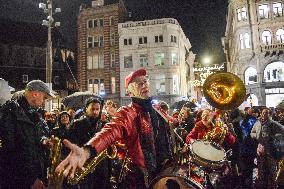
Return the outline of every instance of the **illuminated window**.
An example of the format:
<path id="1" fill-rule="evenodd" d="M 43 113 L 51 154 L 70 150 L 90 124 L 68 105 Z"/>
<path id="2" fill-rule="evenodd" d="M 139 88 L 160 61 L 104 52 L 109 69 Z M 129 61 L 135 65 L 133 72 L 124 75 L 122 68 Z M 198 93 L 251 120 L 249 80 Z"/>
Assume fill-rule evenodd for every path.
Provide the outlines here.
<path id="1" fill-rule="evenodd" d="M 262 42 L 267 45 L 270 45 L 272 42 L 272 37 L 271 32 L 266 30 L 266 32 L 265 30 L 262 34 Z"/>
<path id="2" fill-rule="evenodd" d="M 177 65 L 177 53 L 172 53 L 171 55 L 171 59 L 172 65 Z"/>
<path id="3" fill-rule="evenodd" d="M 156 84 L 155 86 L 157 95 L 166 94 L 166 90 L 164 89 L 166 89 L 165 84 L 165 75 L 158 75 L 157 77 L 156 75 L 155 82 L 156 80 L 155 84 Z"/>
<path id="4" fill-rule="evenodd" d="M 112 15 L 109 19 L 109 25 L 112 26 L 114 25 L 114 17 Z"/>
<path id="5" fill-rule="evenodd" d="M 255 68 L 251 67 L 250 67 L 246 69 L 245 74 L 245 83 L 246 85 L 256 83 L 257 81 L 257 70 Z"/>
<path id="6" fill-rule="evenodd" d="M 164 60 L 165 62 L 165 54 L 163 53 L 155 53 L 154 60 L 155 58 L 155 66 L 160 66 L 165 64 Z"/>
<path id="7" fill-rule="evenodd" d="M 115 44 L 115 33 L 111 33 L 110 36 L 110 46 L 114 46 Z"/>
<path id="8" fill-rule="evenodd" d="M 112 94 L 116 93 L 116 88 L 115 77 L 111 77 L 111 90 Z"/>
<path id="9" fill-rule="evenodd" d="M 269 10 L 269 8 L 267 4 L 262 4 L 264 5 L 259 5 L 259 15 L 261 19 L 268 18 Z"/>
<path id="10" fill-rule="evenodd" d="M 173 75 L 173 94 L 178 94 L 179 92 L 179 80 L 177 75 Z"/>
<path id="11" fill-rule="evenodd" d="M 247 19 L 247 11 L 245 7 L 244 7 L 237 9 L 237 15 L 238 21 L 245 20 Z"/>
<path id="12" fill-rule="evenodd" d="M 139 57 L 140 67 L 148 67 L 148 58 L 147 54 L 140 54 Z"/>
<path id="13" fill-rule="evenodd" d="M 278 29 L 276 32 L 276 38 L 277 42 L 282 43 L 284 43 L 284 30 L 282 29 Z"/>
<path id="14" fill-rule="evenodd" d="M 88 82 L 88 91 L 89 91 L 95 94 L 96 95 L 100 95 L 104 96 L 105 94 L 104 83 L 104 79 L 100 79 L 96 78 L 94 79 L 89 79 Z"/>
<path id="15" fill-rule="evenodd" d="M 133 68 L 133 66 L 132 55 L 128 56 L 124 56 L 124 68 Z"/>
<path id="16" fill-rule="evenodd" d="M 282 3 L 278 2 L 277 3 L 273 3 L 273 13 L 275 17 L 279 17 L 283 15 L 283 10 Z"/>

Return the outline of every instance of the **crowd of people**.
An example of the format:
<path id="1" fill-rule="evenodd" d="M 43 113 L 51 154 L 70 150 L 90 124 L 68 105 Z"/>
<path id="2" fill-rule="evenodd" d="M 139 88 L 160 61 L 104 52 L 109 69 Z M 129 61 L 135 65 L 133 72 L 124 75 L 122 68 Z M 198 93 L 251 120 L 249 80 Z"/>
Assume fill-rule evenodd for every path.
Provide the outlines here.
<path id="1" fill-rule="evenodd" d="M 170 106 L 165 102 L 152 103 L 152 99 L 149 95 L 149 83 L 145 69 L 140 69 L 129 74 L 125 79 L 125 88 L 131 100 L 130 105 L 119 107 L 117 103 L 110 100 L 106 101 L 100 97 L 90 97 L 82 105 L 81 112 L 69 106 L 64 110 L 54 110 L 47 112 L 42 109 L 44 103 L 55 96 L 41 80 L 35 80 L 28 83 L 24 91 L 14 99 L 2 103 L 0 111 L 0 189 L 35 189 L 54 188 L 58 187 L 50 184 L 51 151 L 54 147 L 54 137 L 59 138 L 63 143 L 60 163 L 54 171 L 53 176 L 62 174 L 66 178 L 61 182 L 55 183 L 64 189 L 117 189 L 139 189 L 154 188 L 158 177 L 164 169 L 175 164 L 181 165 L 179 158 L 182 156 L 188 166 L 187 173 L 183 177 L 191 182 L 193 175 L 198 178 L 193 181 L 200 183 L 194 188 L 265 188 L 280 188 L 284 186 L 282 176 L 284 150 L 281 138 L 284 133 L 284 114 L 281 110 L 264 107 L 249 107 L 242 111 L 237 109 L 227 111 L 218 109 L 196 109 L 186 104 L 179 110 L 170 111 Z M 203 160 L 204 170 L 195 157 L 195 151 L 190 147 L 198 141 L 209 141 L 216 151 L 224 150 L 226 156 L 220 166 L 210 169 L 210 160 Z M 85 170 L 84 165 L 113 145 L 116 146 L 117 154 L 115 159 L 103 159 L 81 182 L 71 185 L 68 181 L 75 177 L 78 170 Z M 175 183 L 169 182 L 163 183 L 168 189 L 181 188 L 179 181 Z M 209 177 L 204 179 L 204 175 L 197 174 L 195 170 L 191 170 L 194 164 Z M 214 183 L 210 173 L 219 173 L 219 183 Z M 209 151 L 206 156 L 212 156 Z M 174 173 L 171 177 L 178 177 Z"/>

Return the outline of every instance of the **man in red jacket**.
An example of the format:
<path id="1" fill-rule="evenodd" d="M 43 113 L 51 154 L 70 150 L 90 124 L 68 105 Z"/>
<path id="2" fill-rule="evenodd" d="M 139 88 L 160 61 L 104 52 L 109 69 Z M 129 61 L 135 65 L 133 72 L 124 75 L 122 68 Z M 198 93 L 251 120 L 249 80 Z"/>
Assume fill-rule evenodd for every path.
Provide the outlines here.
<path id="1" fill-rule="evenodd" d="M 172 157 L 172 151 L 169 139 L 170 134 L 169 129 L 165 128 L 165 124 L 161 124 L 160 118 L 158 116 L 162 114 L 157 108 L 152 106 L 149 94 L 149 84 L 145 69 L 143 68 L 129 74 L 125 79 L 125 87 L 132 101 L 128 106 L 124 106 L 120 108 L 112 119 L 111 122 L 106 124 L 103 129 L 92 138 L 84 147 L 80 148 L 66 140 L 64 142 L 67 147 L 71 150 L 70 154 L 66 159 L 61 162 L 57 168 L 57 173 L 62 171 L 66 177 L 68 175 L 72 178 L 76 169 L 82 167 L 86 160 L 98 154 L 115 142 L 119 140 L 124 142 L 127 148 L 129 157 L 137 171 L 132 172 L 127 180 L 132 180 L 128 188 L 147 188 L 150 182 L 157 174 L 160 170 L 164 162 L 165 162 Z"/>

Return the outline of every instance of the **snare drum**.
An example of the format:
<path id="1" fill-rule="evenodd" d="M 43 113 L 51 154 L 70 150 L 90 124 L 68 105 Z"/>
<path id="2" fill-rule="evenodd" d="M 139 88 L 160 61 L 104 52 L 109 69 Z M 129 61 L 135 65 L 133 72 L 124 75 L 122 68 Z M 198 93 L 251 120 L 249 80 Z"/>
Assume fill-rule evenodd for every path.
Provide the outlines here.
<path id="1" fill-rule="evenodd" d="M 201 140 L 196 140 L 191 144 L 190 149 L 191 156 L 194 162 L 200 166 L 201 166 L 213 169 L 217 169 L 221 168 L 224 164 L 225 163 L 226 155 L 225 150 L 217 144 L 212 142 Z"/>
<path id="2" fill-rule="evenodd" d="M 186 164 L 181 165 L 175 164 L 172 165 L 162 170 L 160 174 L 155 178 L 151 181 L 149 189 L 171 189 L 175 188 L 184 189 L 205 189 L 205 187 L 197 180 L 199 179 L 189 178 L 189 174 L 188 170 L 189 166 Z"/>

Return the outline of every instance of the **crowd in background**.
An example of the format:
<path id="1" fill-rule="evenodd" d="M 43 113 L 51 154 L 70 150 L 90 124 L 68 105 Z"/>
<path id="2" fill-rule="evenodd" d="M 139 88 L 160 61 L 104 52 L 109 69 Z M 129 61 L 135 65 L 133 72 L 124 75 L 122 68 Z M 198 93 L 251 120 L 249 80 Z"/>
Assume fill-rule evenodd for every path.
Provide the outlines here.
<path id="1" fill-rule="evenodd" d="M 196 109 L 188 104 L 186 104 L 180 109 L 171 110 L 169 105 L 165 102 L 161 101 L 152 105 L 162 111 L 167 122 L 165 123 L 171 132 L 170 143 L 172 147 L 173 153 L 183 152 L 188 153 L 185 147 L 191 144 L 196 140 L 201 139 L 209 139 L 214 141 L 227 151 L 232 149 L 232 154 L 227 157 L 230 162 L 223 174 L 226 184 L 219 187 L 228 188 L 281 188 L 284 184 L 282 177 L 282 169 L 284 151 L 282 142 L 284 131 L 284 111 L 280 109 L 269 108 L 265 107 L 249 107 L 242 111 L 238 109 L 228 111 L 211 109 Z M 87 142 L 103 128 L 105 124 L 111 121 L 119 108 L 116 102 L 109 100 L 105 101 L 101 98 L 91 97 L 86 100 L 80 109 L 75 109 L 69 106 L 63 110 L 55 109 L 49 112 L 42 110 L 35 104 L 40 103 L 49 98 L 50 92 L 48 89 L 42 89 L 42 83 L 37 83 L 28 85 L 26 90 L 14 99 L 15 104 L 10 102 L 1 106 L 3 112 L 16 110 L 19 102 L 25 108 L 16 113 L 20 115 L 21 111 L 25 111 L 31 120 L 35 123 L 41 123 L 40 130 L 34 131 L 30 129 L 31 134 L 26 134 L 21 131 L 16 131 L 20 134 L 26 137 L 33 135 L 41 141 L 42 146 L 34 145 L 37 148 L 36 153 L 31 149 L 23 149 L 22 153 L 27 156 L 25 150 L 33 155 L 32 160 L 27 157 L 26 162 L 17 162 L 17 155 L 15 159 L 16 165 L 4 165 L 5 161 L 9 162 L 9 155 L 18 153 L 19 147 L 14 147 L 22 142 L 21 139 L 4 151 L 0 153 L 1 157 L 0 177 L 11 179 L 5 170 L 12 166 L 16 166 L 15 170 L 19 171 L 23 175 L 27 170 L 19 170 L 20 164 L 26 164 L 22 167 L 32 166 L 40 166 L 32 170 L 45 170 L 50 166 L 49 151 L 45 146 L 46 142 L 46 138 L 53 136 L 63 139 L 69 139 L 72 143 L 82 146 Z M 73 186 L 64 181 L 63 188 L 74 188 L 93 189 L 95 185 L 97 188 L 126 188 L 122 185 L 119 185 L 118 178 L 121 166 L 121 161 L 116 161 L 104 160 L 84 181 L 77 185 Z M 212 134 L 214 128 L 217 124 L 221 124 L 226 131 L 226 135 L 222 141 L 216 140 Z M 39 173 L 32 172 L 27 174 L 36 174 L 35 179 L 27 184 L 35 188 L 41 182 L 46 183 L 46 172 Z M 63 147 L 62 152 L 62 159 L 68 155 L 69 150 Z M 6 130 L 0 128 L 1 133 L 1 137 L 6 137 Z M 6 124 L 6 120 L 1 113 L 1 124 Z M 12 129 L 13 118 L 11 116 L 9 125 Z M 30 121 L 22 121 L 29 127 Z M 35 108 L 31 108 L 27 105 L 33 103 Z M 4 189 L 6 179 L 0 189 Z M 21 180 L 15 180 L 14 183 L 21 182 Z M 18 137 L 20 135 L 14 136 L 7 137 Z M 40 159 L 38 154 L 41 154 Z M 16 188 L 12 186 L 9 188 Z M 25 180 L 23 182 L 29 182 Z"/>

